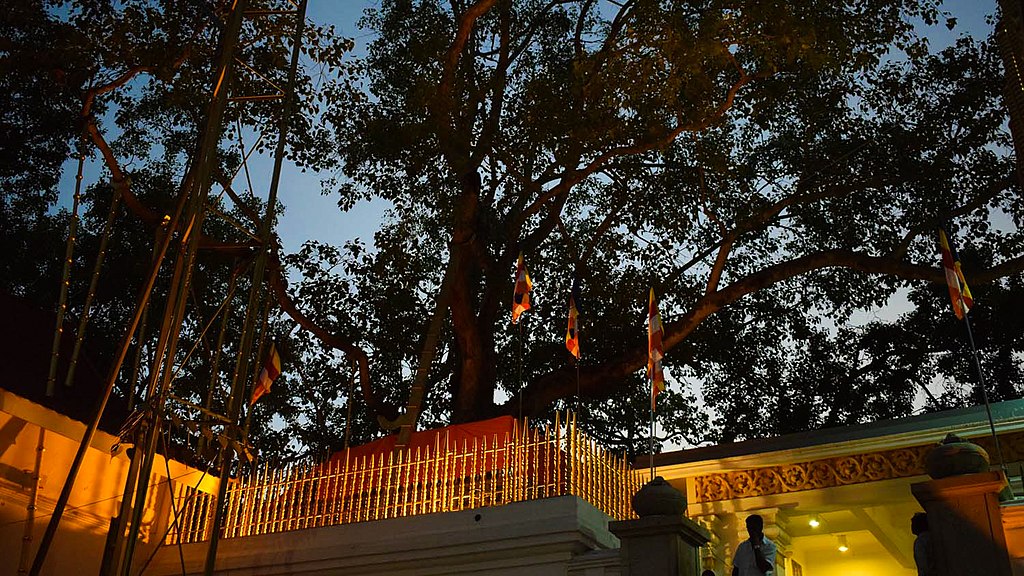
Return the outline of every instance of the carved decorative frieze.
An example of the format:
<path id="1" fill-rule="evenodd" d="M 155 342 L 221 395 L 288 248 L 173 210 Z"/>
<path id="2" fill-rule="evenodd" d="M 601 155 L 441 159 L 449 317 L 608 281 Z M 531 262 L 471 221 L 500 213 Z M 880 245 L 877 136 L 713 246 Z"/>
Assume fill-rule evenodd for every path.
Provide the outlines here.
<path id="1" fill-rule="evenodd" d="M 696 502 L 711 502 L 741 498 L 772 495 L 900 478 L 925 474 L 924 456 L 934 445 L 930 444 L 897 449 L 823 459 L 812 461 L 699 476 L 695 477 Z M 1008 462 L 1024 460 L 1024 431 L 999 436 L 1003 457 Z M 994 464 L 999 460 L 990 437 L 971 439 L 987 450 Z"/>

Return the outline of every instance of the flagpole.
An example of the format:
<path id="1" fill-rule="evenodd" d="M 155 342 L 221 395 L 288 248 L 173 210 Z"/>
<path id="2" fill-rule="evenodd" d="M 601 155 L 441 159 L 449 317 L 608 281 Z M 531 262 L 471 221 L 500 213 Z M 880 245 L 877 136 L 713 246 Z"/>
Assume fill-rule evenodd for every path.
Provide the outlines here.
<path id="1" fill-rule="evenodd" d="M 655 425 L 654 410 L 653 387 L 652 388 L 652 394 L 650 410 L 650 425 L 649 429 L 650 439 L 649 461 L 650 469 L 650 479 L 653 481 L 655 477 L 654 452 L 655 446 Z"/>
<path id="2" fill-rule="evenodd" d="M 1009 476 L 1004 460 L 998 436 L 996 432 L 986 385 L 981 364 L 974 340 L 970 320 L 969 313 L 961 295 L 961 309 L 964 310 L 964 320 L 974 361 L 978 375 L 979 386 L 981 390 L 991 434 L 999 461 L 1000 468 L 1008 480 Z"/>
<path id="3" fill-rule="evenodd" d="M 577 391 L 576 398 L 576 410 L 577 416 L 580 412 L 580 403 L 581 399 L 580 386 L 580 359 L 576 358 L 575 362 Z"/>
<path id="4" fill-rule="evenodd" d="M 648 303 L 648 375 L 650 410 L 650 421 L 649 428 L 650 444 L 649 453 L 650 475 L 651 481 L 655 479 L 656 469 L 654 463 L 655 439 L 656 424 L 655 419 L 655 406 L 657 393 L 664 388 L 664 378 L 660 362 L 662 357 L 662 328 L 660 315 L 657 311 L 654 289 L 651 287 Z"/>
<path id="5" fill-rule="evenodd" d="M 519 410 L 519 420 L 521 421 L 523 417 L 523 357 L 523 330 L 522 323 L 517 323 L 518 327 L 518 342 L 519 346 L 517 367 L 519 384 L 518 404 Z"/>
<path id="6" fill-rule="evenodd" d="M 1009 478 L 995 426 L 982 367 L 974 339 L 969 316 L 970 309 L 973 303 L 966 281 L 960 267 L 959 257 L 952 243 L 947 237 L 944 227 L 940 226 L 939 231 L 940 250 L 942 253 L 943 267 L 952 298 L 953 307 L 957 317 L 964 320 L 972 353 L 978 376 L 978 384 L 981 390 L 991 434 L 999 460 L 1000 468 L 1007 479 Z M 968 306 L 967 298 L 972 300 Z"/>

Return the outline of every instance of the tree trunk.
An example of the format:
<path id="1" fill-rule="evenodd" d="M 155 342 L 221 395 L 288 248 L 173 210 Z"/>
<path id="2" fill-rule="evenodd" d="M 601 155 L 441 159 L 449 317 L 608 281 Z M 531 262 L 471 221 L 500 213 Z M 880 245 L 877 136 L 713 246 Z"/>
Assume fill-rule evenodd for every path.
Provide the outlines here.
<path id="1" fill-rule="evenodd" d="M 489 328 L 481 325 L 479 317 L 478 288 L 482 269 L 473 249 L 473 243 L 477 241 L 479 218 L 479 198 L 481 186 L 480 176 L 475 170 L 464 176 L 461 183 L 461 194 L 456 208 L 451 249 L 452 285 L 452 301 L 451 306 L 457 365 L 452 384 L 453 403 L 452 408 L 452 422 L 470 421 L 486 417 L 493 411 L 493 394 L 496 376 L 493 337 Z"/>

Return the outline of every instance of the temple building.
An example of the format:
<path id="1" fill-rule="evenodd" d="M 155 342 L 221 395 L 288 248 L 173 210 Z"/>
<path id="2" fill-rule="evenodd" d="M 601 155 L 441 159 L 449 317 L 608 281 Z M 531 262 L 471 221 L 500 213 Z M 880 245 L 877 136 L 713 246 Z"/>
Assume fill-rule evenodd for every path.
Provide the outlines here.
<path id="1" fill-rule="evenodd" d="M 629 564 L 639 556 L 652 561 L 651 542 L 661 551 L 674 547 L 679 532 L 701 547 L 677 559 L 673 574 L 730 573 L 733 551 L 745 537 L 744 518 L 755 513 L 764 517 L 767 536 L 779 544 L 775 576 L 915 575 L 910 519 L 930 499 L 980 493 L 970 506 L 956 503 L 952 525 L 981 530 L 980 541 L 1014 560 L 1013 574 L 1024 574 L 1024 508 L 1005 498 L 1023 494 L 1018 472 L 1024 455 L 1024 399 L 991 406 L 1001 450 L 995 450 L 984 407 L 931 413 L 907 418 L 664 453 L 656 456 L 657 473 L 686 497 L 685 516 L 636 519 L 628 500 L 648 479 L 646 456 L 636 468 L 584 437 L 570 417 L 539 428 L 505 418 L 419 434 L 406 450 L 394 450 L 387 440 L 339 453 L 326 462 L 279 469 L 260 466 L 229 482 L 223 535 L 218 548 L 217 574 L 452 574 L 621 576 L 643 572 Z M 8 390 L 0 390 L 0 556 L 18 561 L 1 563 L 0 576 L 15 576 L 29 564 L 84 425 Z M 152 575 L 201 574 L 209 541 L 218 479 L 172 461 L 154 469 L 152 498 L 143 515 L 143 539 L 134 557 L 134 571 Z M 112 542 L 107 534 L 122 494 L 127 458 L 108 452 L 116 437 L 101 432 L 94 441 L 43 574 L 97 571 Z M 951 432 L 985 447 L 997 471 L 1001 457 L 1012 481 L 1008 488 L 998 472 L 931 481 L 925 473 L 926 453 Z M 655 529 L 663 529 L 662 540 L 642 542 Z"/>
<path id="2" fill-rule="evenodd" d="M 745 536 L 744 517 L 756 513 L 765 518 L 765 534 L 779 545 L 777 575 L 809 576 L 916 575 L 909 519 L 923 508 L 911 491 L 911 485 L 926 481 L 925 454 L 948 433 L 954 433 L 986 448 L 997 470 L 1000 456 L 994 448 L 985 408 L 980 406 L 871 423 L 664 453 L 656 457 L 657 472 L 687 496 L 689 517 L 708 527 L 715 539 L 703 552 L 703 566 L 727 575 L 731 569 L 731 556 Z M 1016 400 L 991 405 L 1003 459 L 1012 481 L 1013 493 L 1022 497 L 1019 471 L 1024 455 L 1024 401 Z M 1024 549 L 1015 549 L 1016 556 L 1024 555 Z"/>

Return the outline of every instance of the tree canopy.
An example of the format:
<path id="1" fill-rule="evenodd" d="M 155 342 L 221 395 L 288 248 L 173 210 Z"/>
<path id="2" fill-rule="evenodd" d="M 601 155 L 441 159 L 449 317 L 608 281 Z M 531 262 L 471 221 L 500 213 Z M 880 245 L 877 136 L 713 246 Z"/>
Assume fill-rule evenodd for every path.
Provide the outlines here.
<path id="1" fill-rule="evenodd" d="M 676 381 L 701 385 L 706 402 L 721 415 L 716 427 L 732 437 L 907 413 L 915 386 L 908 374 L 879 374 L 869 358 L 842 358 L 840 352 L 855 339 L 841 329 L 853 312 L 881 305 L 901 287 L 940 283 L 933 230 L 948 219 L 986 255 L 970 272 L 979 285 L 994 284 L 1021 271 L 1019 229 L 991 226 L 992 220 L 1020 222 L 1020 207 L 999 95 L 1000 62 L 988 42 L 967 40 L 934 55 L 911 27 L 914 17 L 933 22 L 940 15 L 934 4 L 911 2 L 743 5 L 713 2 L 485 2 L 385 2 L 364 21 L 378 35 L 364 64 L 365 89 L 331 115 L 350 185 L 343 190 L 343 204 L 373 194 L 393 203 L 389 218 L 374 239 L 377 252 L 355 255 L 364 283 L 358 301 L 376 284 L 390 289 L 374 297 L 372 319 L 358 331 L 375 350 L 404 350 L 408 367 L 418 363 L 408 330 L 422 336 L 427 311 L 451 315 L 427 401 L 459 421 L 499 412 L 541 414 L 580 391 L 585 398 L 629 397 L 644 405 L 640 373 L 647 361 L 642 322 L 648 286 L 661 295 L 668 370 Z M 529 314 L 522 341 L 508 322 L 513 262 L 522 251 L 533 276 L 538 304 Z M 574 276 L 583 284 L 583 361 L 577 370 L 561 346 L 567 290 Z M 666 421 L 690 437 L 704 425 L 695 399 L 682 394 L 671 402 Z M 838 407 L 844 381 L 849 393 L 868 396 L 844 414 Z M 933 362 L 917 362 L 912 375 L 927 383 Z M 776 427 L 769 422 L 798 415 L 802 421 Z"/>
<path id="2" fill-rule="evenodd" d="M 942 17 L 938 3 L 903 0 L 768 3 L 565 0 L 390 1 L 368 10 L 361 24 L 375 35 L 363 59 L 343 57 L 350 44 L 323 25 L 308 31 L 306 57 L 319 67 L 301 74 L 289 159 L 328 176 L 324 185 L 344 213 L 367 198 L 390 206 L 373 239 L 336 246 L 310 241 L 298 253 L 275 256 L 270 286 L 276 297 L 268 325 L 285 350 L 285 376 L 256 408 L 253 431 L 272 454 L 336 449 L 348 424 L 356 442 L 376 434 L 378 421 L 392 427 L 479 419 L 503 413 L 545 418 L 556 408 L 581 409 L 593 434 L 609 446 L 640 452 L 650 393 L 644 380 L 646 297 L 654 287 L 664 323 L 669 392 L 659 397 L 658 416 L 667 437 L 686 442 L 742 438 L 908 414 L 919 391 L 945 378 L 947 385 L 931 406 L 954 406 L 970 401 L 972 377 L 959 326 L 949 307 L 935 241 L 936 226 L 950 225 L 977 303 L 975 325 L 994 398 L 1020 396 L 1024 329 L 1012 301 L 1020 296 L 1024 253 L 1021 193 L 1001 99 L 1002 63 L 988 39 L 964 37 L 948 48 L 933 51 L 916 28 Z M 114 190 L 130 205 L 107 267 L 121 272 L 101 298 L 99 337 L 117 331 L 156 227 L 192 146 L 219 4 L 187 14 L 171 3 L 129 2 L 125 11 L 84 0 L 63 5 L 25 4 L 5 20 L 5 126 L 37 129 L 34 139 L 4 139 L 0 237 L 6 254 L 2 288 L 53 306 L 60 263 L 39 255 L 58 253 L 69 214 L 54 211 L 59 167 L 75 145 L 104 159 L 107 173 L 85 196 L 84 246 L 96 240 Z M 214 357 L 232 355 L 237 335 L 229 329 L 222 346 L 200 336 L 203 324 L 225 299 L 256 248 L 242 229 L 255 229 L 260 199 L 236 190 L 242 149 L 276 122 L 277 107 L 233 107 L 228 122 L 254 128 L 225 132 L 219 182 L 233 201 L 213 203 L 225 215 L 203 228 L 210 239 L 188 328 L 200 351 L 179 379 L 179 395 L 201 404 L 205 395 L 221 396 Z M 534 306 L 515 327 L 510 324 L 514 264 L 522 252 L 534 282 Z M 581 285 L 582 359 L 577 366 L 564 347 L 568 291 L 575 278 Z M 246 54 L 271 68 L 283 58 L 285 31 L 268 22 Z M 857 321 L 895 297 L 909 302 L 896 320 Z M 351 385 L 359 389 L 351 418 L 345 408 Z"/>

